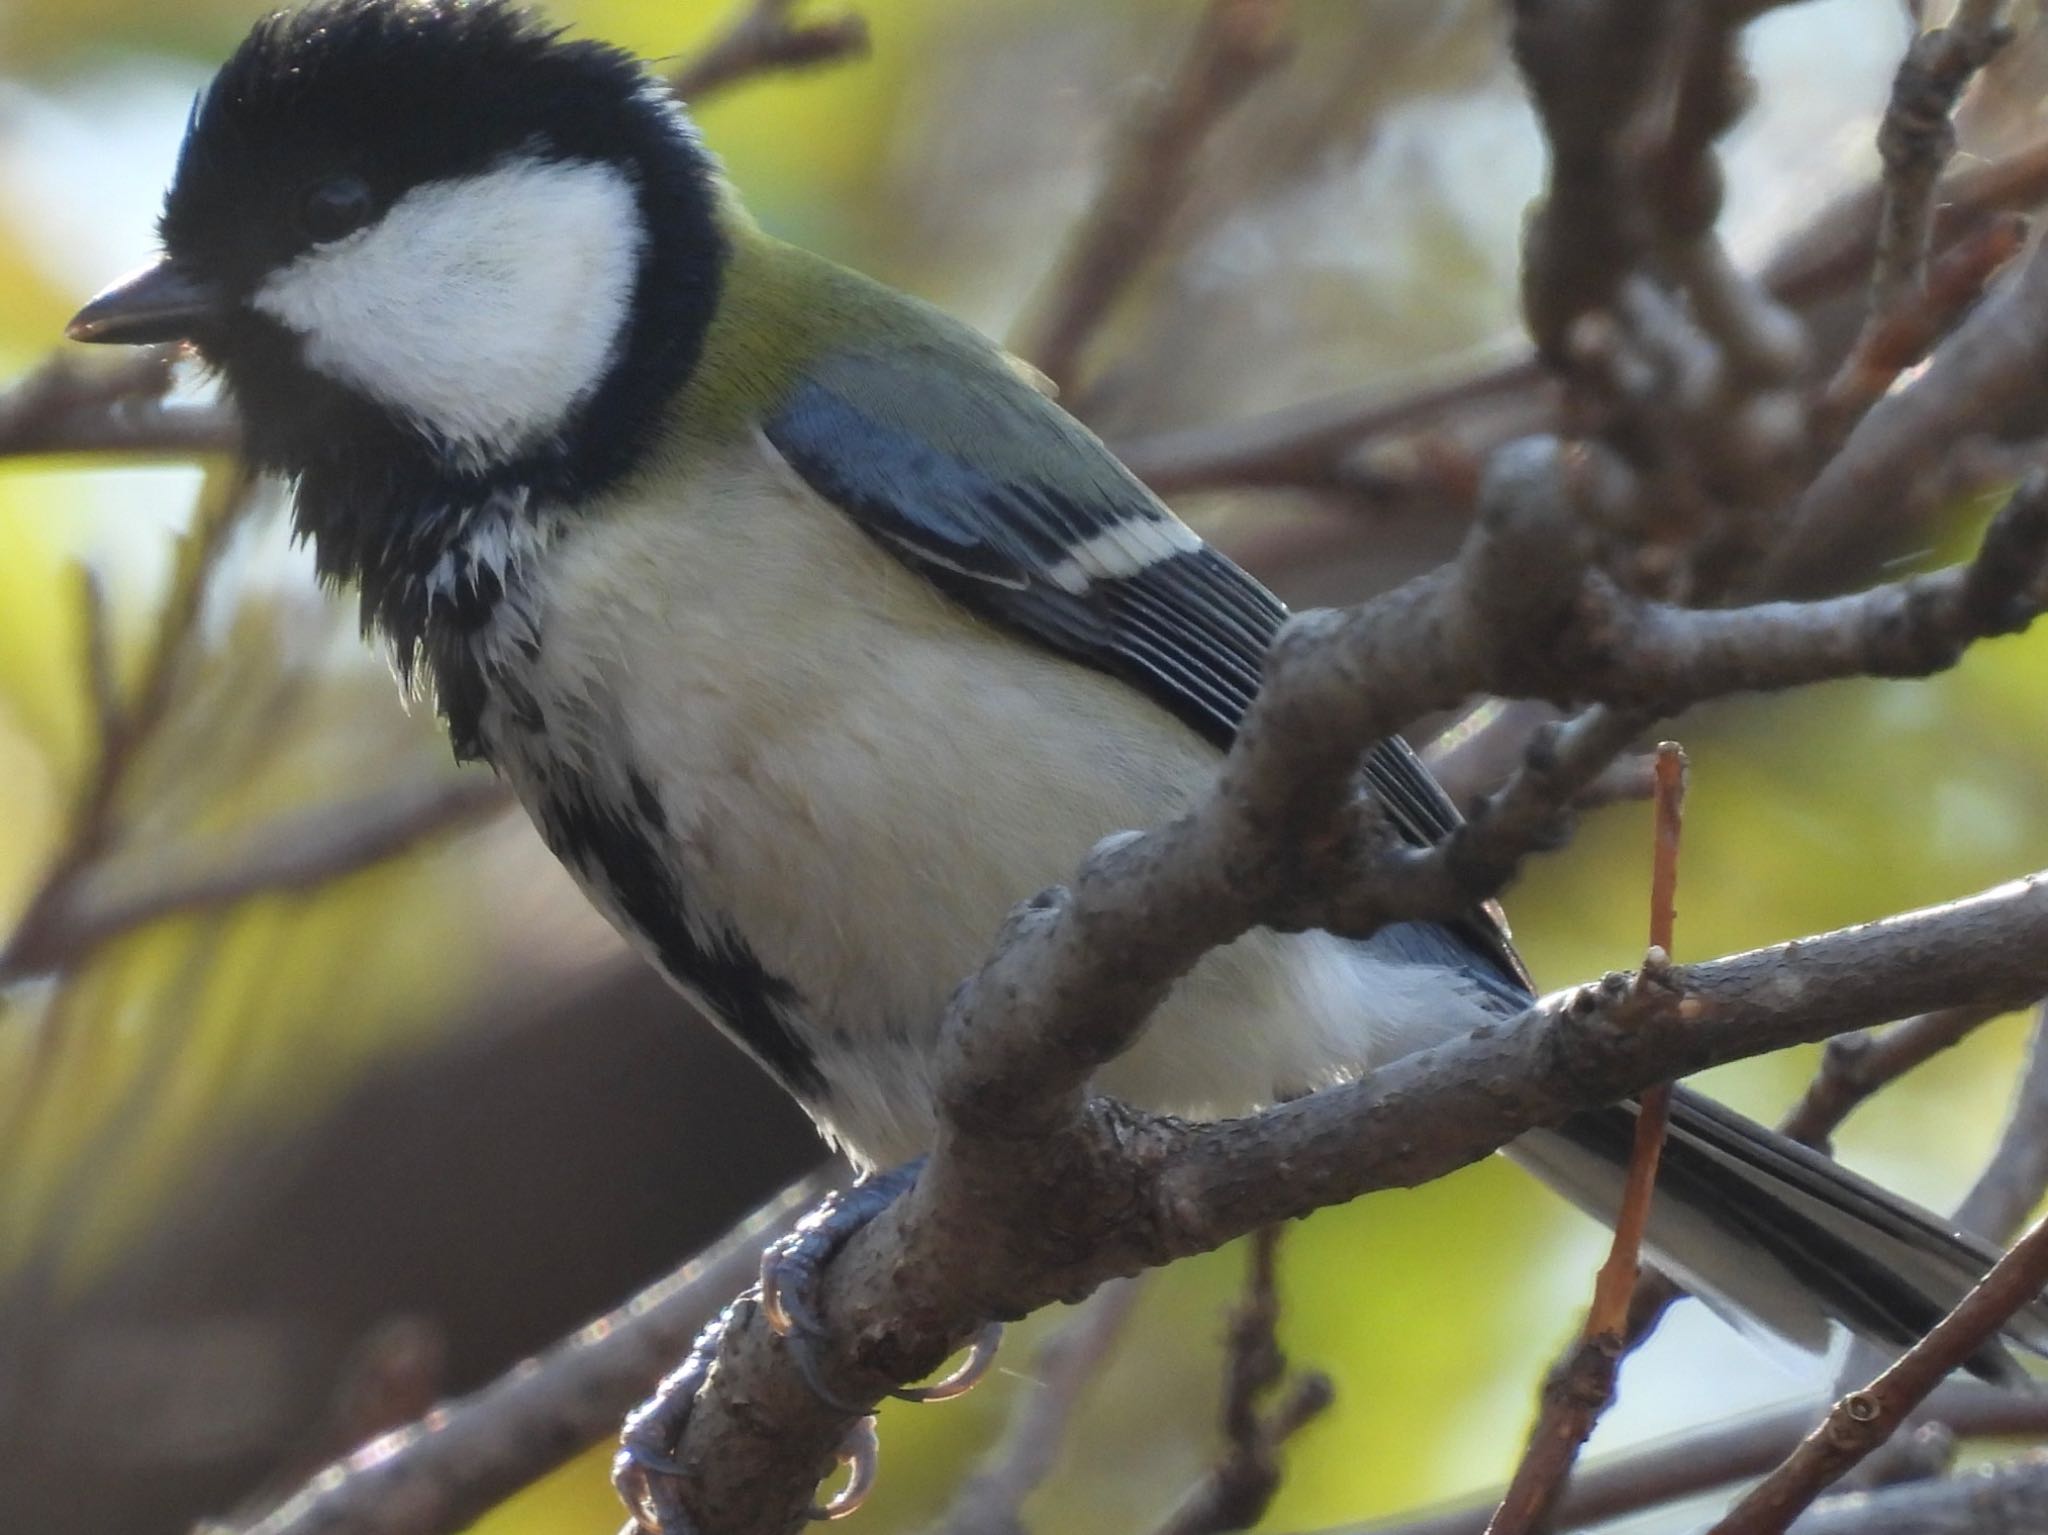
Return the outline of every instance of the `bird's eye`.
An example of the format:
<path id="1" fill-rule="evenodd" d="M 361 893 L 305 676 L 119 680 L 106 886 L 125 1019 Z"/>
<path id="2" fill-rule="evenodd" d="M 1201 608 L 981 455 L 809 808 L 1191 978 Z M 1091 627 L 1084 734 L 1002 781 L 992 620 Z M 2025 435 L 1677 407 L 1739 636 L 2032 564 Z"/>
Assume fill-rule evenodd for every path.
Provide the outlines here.
<path id="1" fill-rule="evenodd" d="M 361 179 L 353 176 L 337 176 L 315 183 L 302 194 L 298 214 L 299 222 L 305 234 L 317 243 L 327 243 L 342 238 L 369 223 L 375 211 L 371 190 Z"/>

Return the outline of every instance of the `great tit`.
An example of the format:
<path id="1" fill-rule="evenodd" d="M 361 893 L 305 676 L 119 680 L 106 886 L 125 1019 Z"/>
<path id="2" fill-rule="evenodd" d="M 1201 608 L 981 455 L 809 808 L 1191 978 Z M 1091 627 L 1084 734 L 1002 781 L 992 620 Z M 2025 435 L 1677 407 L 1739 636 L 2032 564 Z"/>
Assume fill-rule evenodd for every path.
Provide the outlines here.
<path id="1" fill-rule="evenodd" d="M 192 342 L 240 409 L 250 459 L 293 482 L 295 524 L 328 581 L 351 588 L 404 683 L 434 700 L 460 759 L 486 761 L 513 786 L 546 843 L 629 942 L 760 1062 L 863 1168 L 914 1159 L 934 1138 L 934 1037 L 950 991 L 975 968 L 1014 902 L 1066 877 L 1101 837 L 1175 817 L 1208 785 L 1253 696 L 1283 605 L 1178 519 L 999 347 L 935 308 L 768 236 L 750 219 L 669 90 L 630 56 L 498 0 L 329 0 L 260 21 L 196 102 L 160 223 L 163 259 L 89 301 L 68 332 L 82 342 Z M 1161 1111 L 1225 1115 L 1331 1083 L 1527 1006 L 1533 993 L 1504 927 L 1477 908 L 1462 923 L 1391 926 L 1366 941 L 1258 930 L 1210 956 L 1175 988 L 1138 1044 L 1099 1073 L 1100 1090 Z M 1733 1318 L 1817 1349 L 1831 1317 L 1891 1344 L 1918 1337 L 1982 1275 L 1994 1253 L 1892 1194 L 1696 1094 L 1680 1092 L 1650 1235 L 1656 1258 Z M 1612 1217 L 1633 1117 L 1622 1105 L 1524 1136 L 1510 1153 L 1586 1209 Z M 1404 836 L 1427 845 L 1457 824 L 1455 809 L 1409 748 L 1393 739 L 1371 752 L 1364 777 Z M 2036 1304 L 2011 1329 L 2031 1349 L 2048 1348 L 2048 1308 Z M 1991 1344 L 1974 1368 L 2007 1379 L 2018 1366 Z"/>

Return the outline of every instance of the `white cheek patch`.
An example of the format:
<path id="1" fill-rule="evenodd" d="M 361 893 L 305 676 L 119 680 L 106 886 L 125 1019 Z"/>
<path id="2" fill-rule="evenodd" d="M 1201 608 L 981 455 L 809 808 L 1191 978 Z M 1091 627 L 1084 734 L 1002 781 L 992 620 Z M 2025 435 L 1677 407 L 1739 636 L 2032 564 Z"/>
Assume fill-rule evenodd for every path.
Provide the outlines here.
<path id="1" fill-rule="evenodd" d="M 253 305 L 302 336 L 307 364 L 399 413 L 466 459 L 482 461 L 532 446 L 556 430 L 570 411 L 597 387 L 620 346 L 646 236 L 629 176 L 609 164 L 513 157 L 476 176 L 420 185 L 395 202 L 378 222 L 333 244 L 314 248 L 263 282 Z"/>

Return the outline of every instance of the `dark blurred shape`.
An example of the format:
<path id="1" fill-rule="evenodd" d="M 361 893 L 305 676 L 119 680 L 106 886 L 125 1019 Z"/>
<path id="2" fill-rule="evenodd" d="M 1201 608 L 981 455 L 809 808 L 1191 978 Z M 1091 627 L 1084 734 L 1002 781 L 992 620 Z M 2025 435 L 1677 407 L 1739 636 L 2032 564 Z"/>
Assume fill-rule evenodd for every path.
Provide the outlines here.
<path id="1" fill-rule="evenodd" d="M 382 1071 L 301 1136 L 282 1144 L 249 1140 L 222 1158 L 115 1268 L 72 1297 L 32 1270 L 0 1290 L 0 1530 L 48 1535 L 181 1535 L 196 1519 L 262 1503 L 367 1437 L 415 1417 L 436 1399 L 472 1389 L 669 1270 L 823 1155 L 814 1131 L 784 1095 L 638 963 L 621 959 Z"/>

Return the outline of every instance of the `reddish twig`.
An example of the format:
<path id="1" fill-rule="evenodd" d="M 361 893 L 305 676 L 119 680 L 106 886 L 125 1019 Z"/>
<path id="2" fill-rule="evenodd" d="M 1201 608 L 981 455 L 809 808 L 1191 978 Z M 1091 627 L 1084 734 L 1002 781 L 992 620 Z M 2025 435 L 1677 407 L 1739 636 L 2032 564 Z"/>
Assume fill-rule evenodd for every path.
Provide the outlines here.
<path id="1" fill-rule="evenodd" d="M 1076 225 L 1040 295 L 1014 331 L 1010 345 L 1062 389 L 1075 382 L 1086 346 L 1157 246 L 1187 195 L 1197 154 L 1215 127 L 1290 51 L 1288 0 L 1209 0 L 1186 54 L 1171 79 L 1132 116 L 1105 155 L 1108 168 L 1095 199 Z"/>
<path id="2" fill-rule="evenodd" d="M 1891 1437 L 1906 1418 L 2048 1284 L 2048 1221 L 2037 1224 L 1931 1332 L 1866 1387 L 1841 1398 L 1821 1425 L 1711 1529 L 1710 1535 L 1780 1535 L 1825 1489 Z"/>
<path id="3" fill-rule="evenodd" d="M 1899 295 L 1885 311 L 1873 314 L 1825 388 L 1819 402 L 1818 430 L 1832 442 L 1886 392 L 1904 371 L 1921 361 L 1933 346 L 1982 295 L 1990 281 L 2024 246 L 2028 225 L 2023 216 L 2009 214 L 1992 217 L 1957 240 L 1929 268 L 1924 283 Z"/>
<path id="4" fill-rule="evenodd" d="M 1487 1535 L 1524 1535 L 1545 1525 L 1582 1447 L 1613 1397 L 1618 1366 L 1629 1345 L 1631 1304 L 1640 1269 L 1640 1256 L 1669 1116 L 1669 1086 L 1660 1084 L 1642 1094 L 1625 1189 L 1608 1255 L 1596 1278 L 1592 1304 L 1579 1342 L 1551 1371 L 1545 1384 L 1539 1421 L 1487 1530 Z M 1676 743 L 1664 742 L 1656 752 L 1655 828 L 1650 910 L 1651 961 L 1667 965 L 1674 935 L 1677 864 L 1682 826 L 1686 758 Z"/>

